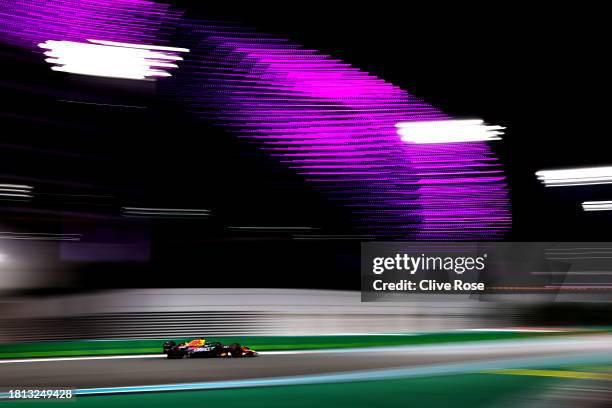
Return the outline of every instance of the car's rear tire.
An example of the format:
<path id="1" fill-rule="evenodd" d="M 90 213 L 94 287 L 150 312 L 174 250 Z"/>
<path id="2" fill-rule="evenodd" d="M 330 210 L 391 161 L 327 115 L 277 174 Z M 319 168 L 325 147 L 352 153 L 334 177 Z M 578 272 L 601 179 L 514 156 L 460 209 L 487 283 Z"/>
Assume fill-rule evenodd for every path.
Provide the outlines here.
<path id="1" fill-rule="evenodd" d="M 167 341 L 163 343 L 163 352 L 167 354 L 168 352 L 176 346 L 176 343 L 172 341 Z"/>

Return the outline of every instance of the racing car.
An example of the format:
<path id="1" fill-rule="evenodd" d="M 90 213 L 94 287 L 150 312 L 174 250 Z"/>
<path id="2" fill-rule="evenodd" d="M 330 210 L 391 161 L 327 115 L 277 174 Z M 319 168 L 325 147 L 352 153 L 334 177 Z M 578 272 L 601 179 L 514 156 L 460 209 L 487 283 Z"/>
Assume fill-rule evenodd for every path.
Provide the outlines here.
<path id="1" fill-rule="evenodd" d="M 258 353 L 254 350 L 236 343 L 225 345 L 219 342 L 213 342 L 207 343 L 205 338 L 201 338 L 177 344 L 173 341 L 166 341 L 163 345 L 163 352 L 167 355 L 167 359 L 195 358 L 206 358 L 249 357 L 255 357 Z"/>

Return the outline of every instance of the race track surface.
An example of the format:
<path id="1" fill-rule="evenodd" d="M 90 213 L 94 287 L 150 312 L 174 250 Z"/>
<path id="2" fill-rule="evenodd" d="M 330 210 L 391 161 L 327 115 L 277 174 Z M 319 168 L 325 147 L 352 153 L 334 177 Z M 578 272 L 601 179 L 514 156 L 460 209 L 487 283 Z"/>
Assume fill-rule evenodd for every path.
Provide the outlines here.
<path id="1" fill-rule="evenodd" d="M 438 364 L 552 356 L 566 356 L 579 353 L 612 353 L 612 335 L 590 335 L 547 338 L 534 340 L 498 341 L 479 343 L 368 349 L 330 350 L 299 353 L 265 353 L 255 358 L 225 359 L 196 359 L 168 360 L 163 357 L 147 357 L 61 361 L 39 361 L 17 362 L 0 361 L 0 392 L 12 389 L 27 389 L 56 388 L 69 389 L 128 386 L 246 379 L 342 372 L 376 369 L 407 367 Z"/>

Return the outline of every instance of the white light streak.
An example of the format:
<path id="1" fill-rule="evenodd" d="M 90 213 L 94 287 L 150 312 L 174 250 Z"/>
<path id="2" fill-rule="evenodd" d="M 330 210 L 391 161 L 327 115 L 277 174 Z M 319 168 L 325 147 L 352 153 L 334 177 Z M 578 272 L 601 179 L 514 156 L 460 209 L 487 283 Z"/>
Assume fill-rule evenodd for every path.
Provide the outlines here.
<path id="1" fill-rule="evenodd" d="M 183 60 L 177 53 L 190 51 L 188 49 L 150 45 L 122 43 L 98 40 L 90 40 L 86 43 L 67 41 L 57 41 L 49 40 L 44 43 L 40 43 L 38 47 L 49 50 L 43 53 L 48 57 L 46 61 L 53 65 L 52 70 L 86 75 L 140 80 L 171 76 L 165 68 L 175 68 L 179 67 L 173 62 Z"/>
<path id="2" fill-rule="evenodd" d="M 469 142 L 500 140 L 504 127 L 500 126 L 493 126 L 485 125 L 483 120 L 477 119 L 471 119 L 469 120 L 451 120 L 431 121 L 409 122 L 401 122 L 394 125 L 398 128 L 397 133 L 401 136 L 401 140 L 405 142 L 420 144 L 427 144 Z"/>
<path id="3" fill-rule="evenodd" d="M 612 209 L 612 201 L 587 201 L 582 203 L 582 207 L 584 211 L 611 211 Z"/>
<path id="4" fill-rule="evenodd" d="M 22 233 L 16 232 L 0 232 L 0 240 L 23 240 L 46 241 L 80 241 L 82 236 L 81 234 L 66 234 L 44 233 L 30 233 L 26 232 Z"/>
<path id="5" fill-rule="evenodd" d="M 3 197 L 22 199 L 23 198 L 32 198 L 32 186 L 25 185 L 11 184 L 0 184 L 0 198 Z"/>
<path id="6" fill-rule="evenodd" d="M 547 187 L 570 186 L 596 185 L 599 184 L 612 184 L 612 166 L 604 166 L 602 167 L 578 168 L 572 169 L 550 170 L 539 171 L 535 173 L 538 179 Z"/>
<path id="7" fill-rule="evenodd" d="M 132 207 L 123 207 L 122 210 L 124 216 L 141 217 L 206 217 L 210 215 L 210 210 L 205 209 L 163 208 L 154 208 Z"/>
<path id="8" fill-rule="evenodd" d="M 0 189 L 8 188 L 13 189 L 30 190 L 34 187 L 27 185 L 8 184 L 0 184 Z"/>

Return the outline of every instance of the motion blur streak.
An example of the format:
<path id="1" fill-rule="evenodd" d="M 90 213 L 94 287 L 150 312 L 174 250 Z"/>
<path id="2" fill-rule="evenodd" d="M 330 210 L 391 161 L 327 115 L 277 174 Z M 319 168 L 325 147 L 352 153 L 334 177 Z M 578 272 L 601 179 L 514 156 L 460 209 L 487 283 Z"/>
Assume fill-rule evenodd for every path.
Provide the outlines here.
<path id="1" fill-rule="evenodd" d="M 210 210 L 202 209 L 182 209 L 160 208 L 150 208 L 128 207 L 124 207 L 122 210 L 122 214 L 127 217 L 208 217 L 210 214 Z"/>
<path id="2" fill-rule="evenodd" d="M 582 203 L 582 208 L 586 211 L 608 211 L 612 210 L 612 201 L 588 201 Z"/>
<path id="3" fill-rule="evenodd" d="M 546 187 L 567 186 L 580 186 L 585 185 L 608 184 L 612 184 L 612 166 L 607 166 L 603 167 L 596 167 L 571 169 L 553 170 L 539 171 L 535 173 L 537 177 Z"/>
<path id="4" fill-rule="evenodd" d="M 0 184 L 0 200 L 4 197 L 8 197 L 11 199 L 25 199 L 32 198 L 32 186 L 25 185 L 9 184 Z"/>
<path id="5" fill-rule="evenodd" d="M 306 226 L 228 226 L 228 229 L 243 230 L 273 230 L 271 231 L 278 230 L 312 230 L 317 228 Z"/>
<path id="6" fill-rule="evenodd" d="M 192 112 L 227 126 L 240 137 L 256 142 L 263 150 L 276 157 L 329 197 L 351 209 L 360 232 L 395 239 L 500 239 L 511 224 L 508 194 L 503 172 L 489 147 L 483 142 L 466 143 L 412 144 L 401 142 L 395 124 L 416 121 L 448 120 L 446 114 L 391 84 L 329 56 L 283 39 L 272 37 L 244 28 L 216 23 L 193 21 L 182 28 L 190 34 L 192 58 L 176 76 L 181 89 L 168 89 L 188 104 Z"/>
<path id="7" fill-rule="evenodd" d="M 145 0 L 59 0 L 55 1 L 27 0 L 18 1 L 10 0 L 0 0 L 0 33 L 3 41 L 35 50 L 38 44 L 47 40 L 84 41 L 92 39 L 131 43 L 146 43 L 165 44 L 167 34 L 180 15 L 170 9 L 168 5 Z"/>
<path id="8" fill-rule="evenodd" d="M 395 125 L 398 129 L 397 133 L 401 136 L 401 140 L 405 142 L 416 143 L 420 144 L 470 142 L 501 140 L 501 136 L 504 128 L 500 126 L 486 126 L 482 120 L 447 120 L 443 121 L 405 122 L 401 122 Z"/>
<path id="9" fill-rule="evenodd" d="M 164 68 L 179 68 L 173 62 L 183 59 L 176 53 L 180 51 L 189 52 L 185 49 L 168 47 L 163 47 L 90 40 L 90 43 L 85 43 L 66 41 L 49 41 L 39 44 L 41 48 L 49 50 L 45 52 L 47 62 L 54 65 L 51 70 L 87 75 L 132 79 L 149 79 L 153 77 L 172 76 Z"/>
<path id="10" fill-rule="evenodd" d="M 4 232 L 0 232 L 0 240 L 6 240 L 4 239 L 15 240 L 24 240 L 47 241 L 79 241 L 81 238 L 81 234 L 66 234 L 44 233 L 30 233 Z"/>
<path id="11" fill-rule="evenodd" d="M 196 20 L 179 19 L 182 14 L 163 4 L 148 1 L 64 0 L 53 2 L 31 0 L 16 2 L 0 0 L 0 36 L 7 42 L 36 50 L 37 44 L 50 40 L 83 42 L 91 39 L 138 44 L 167 44 L 172 33 L 173 44 L 192 50 L 171 81 L 163 81 L 159 91 L 184 103 L 191 112 L 222 125 L 250 141 L 294 170 L 317 189 L 351 210 L 358 232 L 393 239 L 475 239 L 501 239 L 512 223 L 505 175 L 494 154 L 485 142 L 419 144 L 401 142 L 395 127 L 397 123 L 450 120 L 448 115 L 391 84 L 332 57 L 288 41 L 231 24 Z"/>

